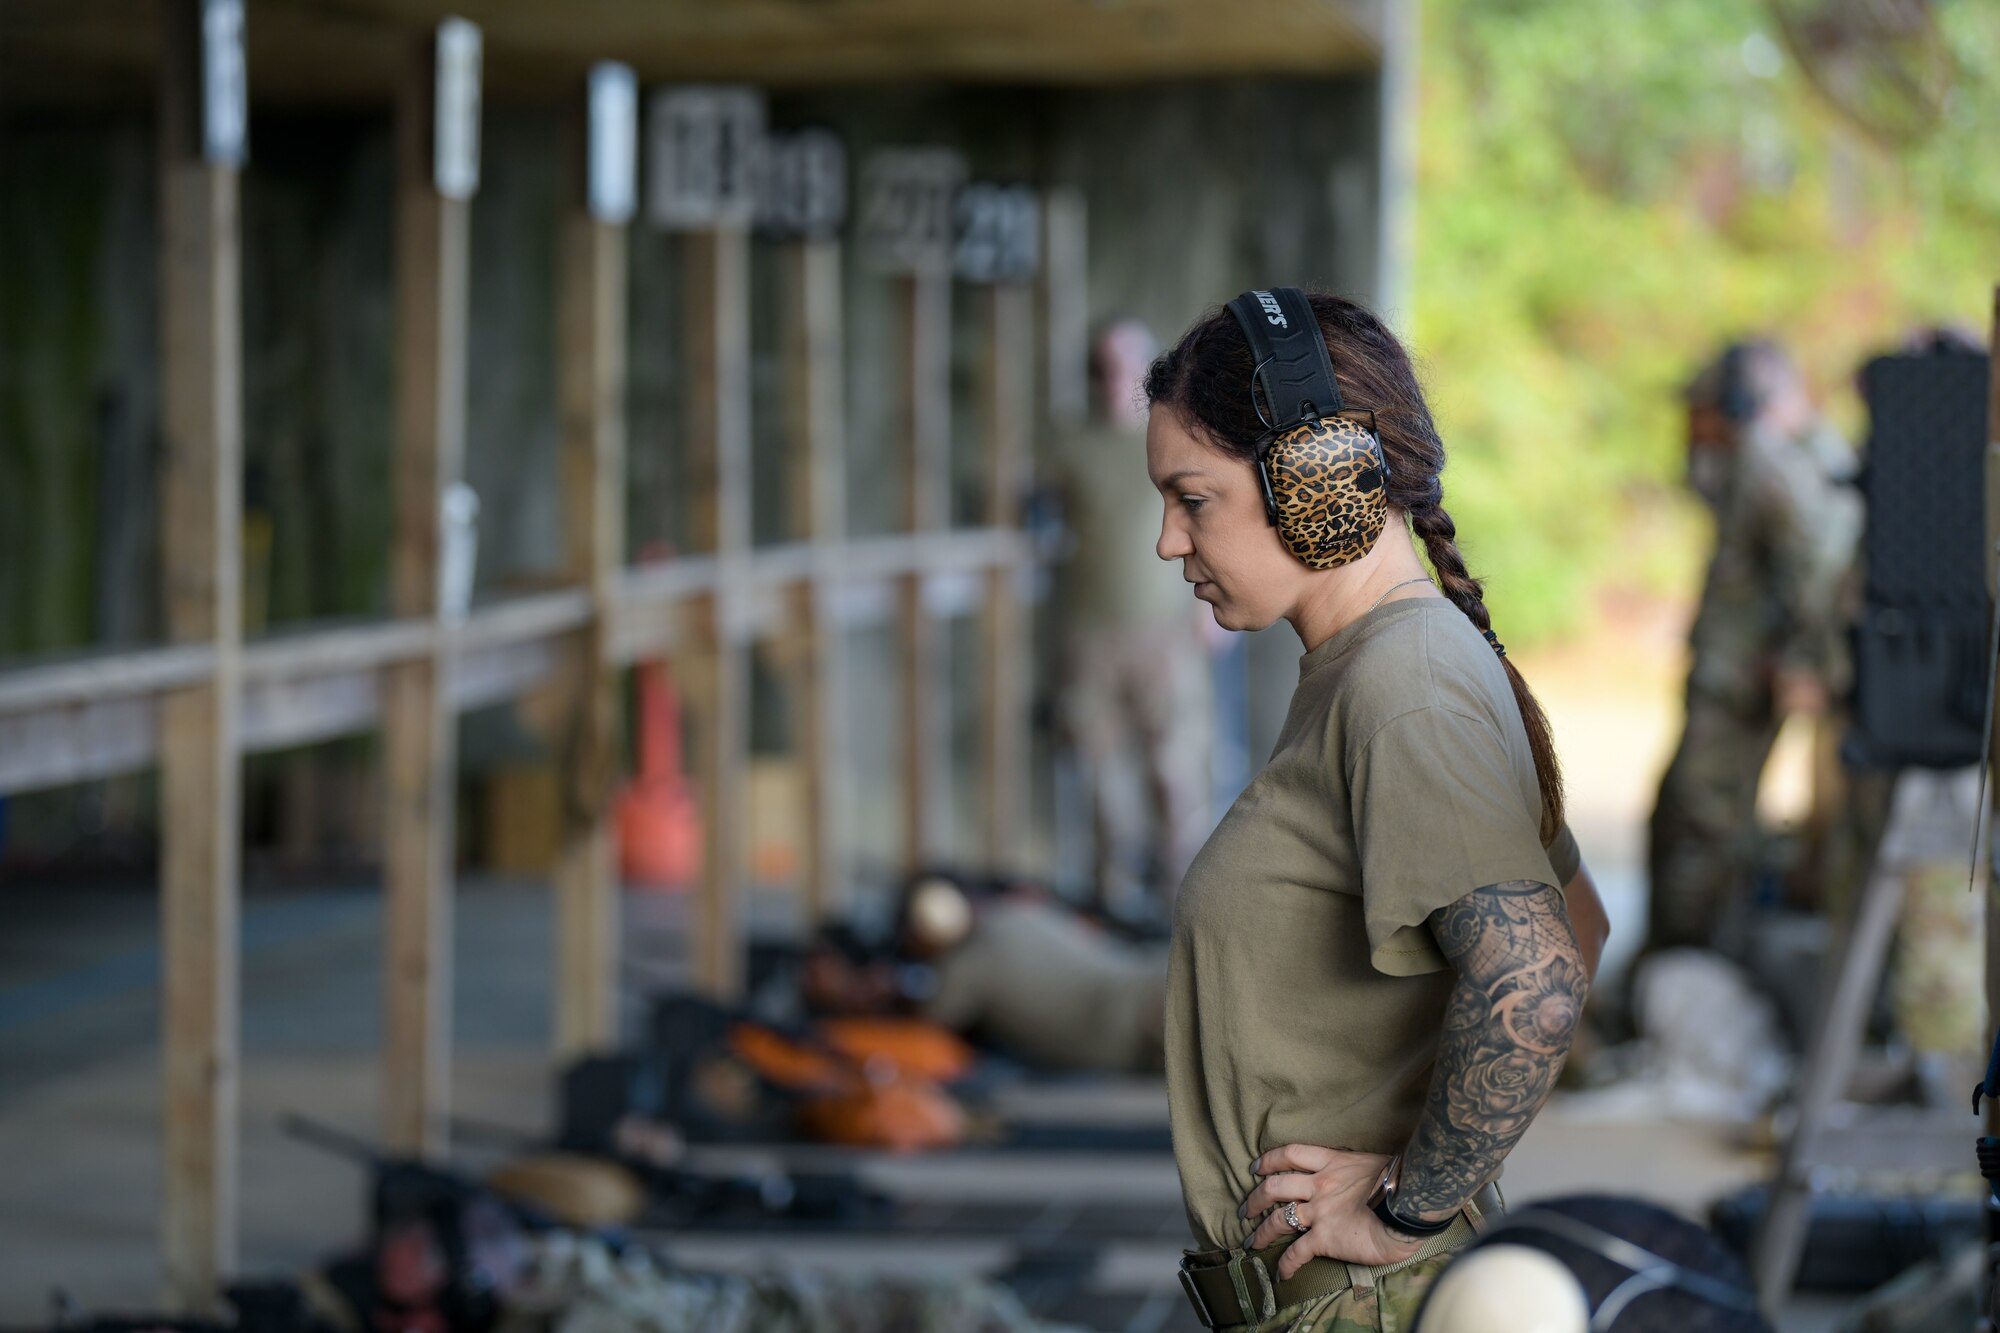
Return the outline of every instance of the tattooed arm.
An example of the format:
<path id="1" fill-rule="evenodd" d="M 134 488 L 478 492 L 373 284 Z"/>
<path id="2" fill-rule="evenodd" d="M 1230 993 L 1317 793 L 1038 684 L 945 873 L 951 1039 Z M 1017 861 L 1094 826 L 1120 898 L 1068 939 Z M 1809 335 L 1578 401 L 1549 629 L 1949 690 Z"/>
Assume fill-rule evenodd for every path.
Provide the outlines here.
<path id="1" fill-rule="evenodd" d="M 1457 969 L 1429 1097 L 1404 1157 L 1392 1213 L 1411 1222 L 1442 1222 L 1462 1207 L 1492 1176 L 1546 1100 L 1571 1044 L 1588 986 L 1584 960 L 1560 892 L 1536 882 L 1493 884 L 1431 914 L 1429 923 L 1440 948 Z M 1385 1226 L 1365 1202 L 1388 1157 L 1294 1143 L 1263 1153 L 1251 1169 L 1261 1180 L 1244 1201 L 1243 1216 L 1262 1218 L 1244 1246 L 1257 1249 L 1292 1235 L 1295 1229 L 1280 1205 L 1292 1201 L 1306 1234 L 1295 1236 L 1279 1263 L 1279 1276 L 1288 1279 L 1312 1256 L 1377 1266 L 1409 1259 L 1423 1242 Z"/>
<path id="2" fill-rule="evenodd" d="M 1461 1208 L 1493 1175 L 1548 1098 L 1574 1037 L 1590 982 L 1560 891 L 1529 880 L 1490 885 L 1433 913 L 1428 920 L 1439 947 L 1459 972 L 1450 998 L 1436 1067 L 1422 1116 L 1405 1152 L 1393 1212 L 1412 1221 L 1440 1221 Z"/>

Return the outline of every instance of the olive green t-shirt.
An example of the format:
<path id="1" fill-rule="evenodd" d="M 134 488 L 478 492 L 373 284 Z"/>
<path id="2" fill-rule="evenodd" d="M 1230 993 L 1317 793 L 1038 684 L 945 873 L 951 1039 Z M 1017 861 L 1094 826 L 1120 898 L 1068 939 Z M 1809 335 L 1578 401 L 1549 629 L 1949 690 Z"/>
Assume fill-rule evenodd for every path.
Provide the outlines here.
<path id="1" fill-rule="evenodd" d="M 1442 598 L 1420 597 L 1381 605 L 1305 656 L 1285 724 L 1271 758 L 1229 810 L 1195 859 L 1178 893 L 1169 973 L 1166 1055 L 1173 1144 L 1191 1227 L 1199 1249 L 1238 1246 L 1249 1229 L 1236 1210 L 1256 1183 L 1250 1164 L 1264 1150 L 1295 1142 L 1388 1154 L 1406 1146 L 1423 1105 L 1454 974 L 1432 939 L 1425 920 L 1435 910 L 1489 884 L 1523 879 L 1563 887 L 1579 868 L 1578 851 L 1567 830 L 1546 850 L 1539 838 L 1541 805 L 1532 754 L 1502 664 L 1471 622 Z"/>

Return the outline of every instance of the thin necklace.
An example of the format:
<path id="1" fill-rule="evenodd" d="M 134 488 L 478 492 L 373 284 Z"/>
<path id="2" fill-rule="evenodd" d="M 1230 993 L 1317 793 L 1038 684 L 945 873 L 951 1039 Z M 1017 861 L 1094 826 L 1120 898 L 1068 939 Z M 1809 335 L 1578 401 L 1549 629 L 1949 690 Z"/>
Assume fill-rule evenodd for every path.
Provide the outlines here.
<path id="1" fill-rule="evenodd" d="M 1408 579 L 1393 585 L 1377 598 L 1363 614 L 1367 615 L 1380 606 L 1390 594 L 1403 587 L 1421 583 L 1429 584 L 1431 581 L 1428 576 L 1421 576 Z"/>

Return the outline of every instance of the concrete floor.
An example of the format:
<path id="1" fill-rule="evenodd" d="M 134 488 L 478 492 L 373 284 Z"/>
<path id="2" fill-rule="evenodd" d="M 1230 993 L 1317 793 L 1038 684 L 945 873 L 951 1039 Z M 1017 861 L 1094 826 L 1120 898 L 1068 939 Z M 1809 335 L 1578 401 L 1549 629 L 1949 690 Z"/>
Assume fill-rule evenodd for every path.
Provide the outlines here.
<path id="1" fill-rule="evenodd" d="M 47 895 L 16 888 L 0 897 L 0 1158 L 10 1165 L 0 1176 L 0 1324 L 44 1315 L 49 1290 L 64 1287 L 95 1308 L 150 1302 L 161 1284 L 154 1252 L 159 1203 L 157 933 L 150 893 L 75 889 Z M 356 1233 L 362 1217 L 363 1173 L 281 1133 L 279 1117 L 297 1111 L 368 1138 L 378 1121 L 379 911 L 373 891 L 339 890 L 248 899 L 244 916 L 242 1103 L 242 1271 L 279 1273 L 313 1260 Z M 545 895 L 537 890 L 475 885 L 463 891 L 459 904 L 454 1097 L 462 1113 L 536 1130 L 546 1120 L 548 1020 Z M 94 936 L 102 942 L 97 957 L 79 952 L 75 941 Z"/>

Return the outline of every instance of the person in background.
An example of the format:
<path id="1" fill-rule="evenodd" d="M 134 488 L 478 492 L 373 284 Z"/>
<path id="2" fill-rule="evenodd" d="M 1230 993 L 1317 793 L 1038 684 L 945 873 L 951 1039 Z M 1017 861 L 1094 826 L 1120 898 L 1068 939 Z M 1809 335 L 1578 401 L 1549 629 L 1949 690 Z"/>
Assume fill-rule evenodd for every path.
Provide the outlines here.
<path id="1" fill-rule="evenodd" d="M 983 881 L 961 874 L 932 871 L 913 877 L 901 896 L 889 947 L 873 951 L 825 933 L 807 956 L 803 990 L 810 1009 L 820 1014 L 912 1013 L 977 1043 L 1044 1071 L 1155 1074 L 1162 1068 L 1166 970 L 1164 945 L 1131 941 L 1088 919 L 1032 884 Z"/>
<path id="2" fill-rule="evenodd" d="M 1095 835 L 1095 907 L 1118 918 L 1163 921 L 1174 891 L 1209 828 L 1210 762 L 1213 726 L 1208 660 L 1200 638 L 1203 609 L 1191 603 L 1179 577 L 1152 557 L 1153 499 L 1143 483 L 1146 411 L 1139 392 L 1157 343 L 1143 323 L 1121 318 L 1099 331 L 1091 352 L 1093 422 L 1064 444 L 1055 472 L 1075 539 L 1071 555 L 1059 573 L 1056 593 L 1059 621 L 1063 723 L 1085 774 Z"/>
<path id="3" fill-rule="evenodd" d="M 1794 362 L 1775 341 L 1756 340 L 1733 344 L 1698 374 L 1687 390 L 1690 486 L 1715 512 L 1716 542 L 1692 628 L 1684 731 L 1661 783 L 1650 827 L 1648 864 L 1651 893 L 1646 951 L 1726 944 L 1739 929 L 1761 853 L 1755 813 L 1759 780 L 1783 719 L 1794 714 L 1821 719 L 1847 687 L 1845 596 L 1862 528 L 1861 500 L 1850 484 L 1854 456 L 1844 440 L 1820 415 Z"/>

